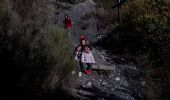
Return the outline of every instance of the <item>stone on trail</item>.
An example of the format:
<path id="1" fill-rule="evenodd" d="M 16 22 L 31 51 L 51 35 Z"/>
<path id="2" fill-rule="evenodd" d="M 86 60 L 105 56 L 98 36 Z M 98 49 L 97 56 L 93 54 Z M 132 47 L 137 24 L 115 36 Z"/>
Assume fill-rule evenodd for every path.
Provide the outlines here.
<path id="1" fill-rule="evenodd" d="M 107 82 L 103 82 L 102 85 L 107 85 Z"/>
<path id="2" fill-rule="evenodd" d="M 91 83 L 90 81 L 86 83 L 86 87 L 89 88 L 93 87 L 92 86 L 92 81 Z"/>
<path id="3" fill-rule="evenodd" d="M 116 77 L 116 81 L 120 81 L 120 78 L 118 77 Z"/>
<path id="4" fill-rule="evenodd" d="M 144 81 L 141 82 L 142 86 L 145 86 L 146 82 Z"/>

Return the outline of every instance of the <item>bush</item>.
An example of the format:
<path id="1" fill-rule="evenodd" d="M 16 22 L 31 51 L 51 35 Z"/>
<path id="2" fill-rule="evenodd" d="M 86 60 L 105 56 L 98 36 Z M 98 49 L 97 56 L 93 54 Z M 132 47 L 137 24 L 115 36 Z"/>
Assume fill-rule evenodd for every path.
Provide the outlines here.
<path id="1" fill-rule="evenodd" d="M 156 62 L 161 62 L 161 55 L 166 54 L 167 50 L 168 50 L 167 47 L 169 47 L 170 35 L 169 36 L 170 28 L 170 22 L 169 24 L 170 16 L 170 9 L 168 5 L 163 2 L 159 0 L 148 0 L 150 1 L 144 0 L 132 0 L 125 4 L 123 8 L 122 21 L 108 36 L 109 39 L 106 39 L 105 43 L 107 44 L 111 43 L 115 45 L 111 45 L 112 49 L 117 48 L 121 49 L 117 51 L 123 51 L 127 48 L 129 52 L 130 50 L 132 54 L 137 53 L 135 54 L 142 53 L 146 53 L 146 55 L 149 51 L 150 56 L 150 60 L 151 60 L 155 61 L 155 65 L 160 65 Z"/>
<path id="2" fill-rule="evenodd" d="M 167 52 L 169 44 L 168 44 L 170 40 L 169 34 L 170 30 L 169 22 L 170 18 L 169 14 L 170 14 L 170 7 L 160 0 L 152 0 L 148 1 L 144 0 L 132 0 L 129 4 L 128 3 L 125 11 L 128 12 L 125 14 L 127 19 L 125 23 L 129 36 L 135 36 L 136 40 L 138 40 L 137 44 L 133 47 L 133 48 L 139 44 L 141 50 L 145 52 L 149 52 L 150 54 L 150 60 L 153 60 L 155 64 L 155 66 L 158 65 L 158 67 L 161 63 L 162 57 L 166 56 L 162 54 L 164 54 Z M 129 30 L 129 29 L 131 29 L 130 33 Z M 132 24 L 127 24 L 130 23 Z M 130 42 L 131 43 L 134 41 Z"/>
<path id="3" fill-rule="evenodd" d="M 129 4 L 128 3 L 125 12 L 127 13 L 125 14 L 127 19 L 125 23 L 131 27 L 132 27 L 132 31 L 130 31 L 129 36 L 137 36 L 136 39 L 138 42 L 134 41 L 130 42 L 127 43 L 130 43 L 135 42 L 135 45 L 131 48 L 139 47 L 141 51 L 145 56 L 145 54 L 149 54 L 147 62 L 151 62 L 146 64 L 144 64 L 145 76 L 147 83 L 146 87 L 146 91 L 151 90 L 150 93 L 146 92 L 148 94 L 146 94 L 149 100 L 153 99 L 154 100 L 168 100 L 169 98 L 169 94 L 168 96 L 169 90 L 169 85 L 168 87 L 169 82 L 168 80 L 169 76 L 169 72 L 165 70 L 169 70 L 168 64 L 169 66 L 170 62 L 166 60 L 170 57 L 168 54 L 170 45 L 169 46 L 170 40 L 170 33 L 169 35 L 170 29 L 170 23 L 169 25 L 170 17 L 170 10 L 169 5 L 161 0 L 148 0 L 150 1 L 144 0 L 131 0 Z M 127 24 L 130 23 L 132 24 Z"/>
<path id="4" fill-rule="evenodd" d="M 68 75 L 75 64 L 74 63 L 71 51 L 71 44 L 69 40 L 68 36 L 64 30 L 60 28 L 53 25 L 54 13 L 54 9 L 52 5 L 47 5 L 49 1 L 43 0 L 30 0 L 26 1 L 22 0 L 1 0 L 0 3 L 0 45 L 1 77 L 1 88 L 4 92 L 3 91 L 4 98 L 8 98 L 12 95 L 18 98 L 24 96 L 26 100 L 28 97 L 35 96 L 42 93 L 47 92 L 45 93 L 55 90 L 59 88 L 64 84 L 63 81 Z M 60 95 L 60 93 L 57 94 Z"/>
<path id="5" fill-rule="evenodd" d="M 119 52 L 120 53 L 124 53 L 133 56 L 132 58 L 136 60 L 140 65 L 144 66 L 144 72 L 146 81 L 146 85 L 145 92 L 149 100 L 169 100 L 169 96 L 168 94 L 170 90 L 169 89 L 169 75 L 170 75 L 169 71 L 169 67 L 170 63 L 169 64 L 170 38 L 170 7 L 168 3 L 161 0 L 131 0 L 126 3 L 122 8 L 123 11 L 122 16 L 122 23 L 121 23 L 103 40 L 105 46 L 115 53 Z M 108 44 L 112 44 L 113 45 L 108 45 Z"/>

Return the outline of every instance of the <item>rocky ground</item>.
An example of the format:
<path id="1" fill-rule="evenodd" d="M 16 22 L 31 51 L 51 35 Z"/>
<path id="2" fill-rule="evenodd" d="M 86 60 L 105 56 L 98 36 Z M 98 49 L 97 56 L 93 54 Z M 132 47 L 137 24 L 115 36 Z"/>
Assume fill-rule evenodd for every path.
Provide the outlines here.
<path id="1" fill-rule="evenodd" d="M 144 82 L 141 81 L 142 73 L 141 75 L 142 69 L 141 71 L 140 66 L 137 66 L 132 63 L 125 63 L 124 59 L 120 57 L 113 55 L 108 54 L 106 51 L 100 48 L 94 47 L 93 52 L 97 64 L 108 65 L 114 68 L 114 70 L 112 71 L 102 71 L 94 70 L 92 74 L 93 75 L 87 75 L 83 74 L 81 78 L 77 78 L 78 74 L 77 72 L 72 78 L 76 79 L 73 83 L 73 87 L 70 90 L 72 91 L 72 95 L 78 99 L 93 100 L 141 100 L 143 97 L 143 93 L 142 93 Z M 69 6 L 69 9 L 61 9 L 60 8 L 58 17 L 57 17 L 59 25 L 62 25 L 63 17 L 65 13 L 67 13 L 73 22 L 73 28 L 69 31 L 71 40 L 75 45 L 79 43 L 79 38 L 81 34 L 85 35 L 88 39 L 90 44 L 91 43 L 95 43 L 97 40 L 97 34 L 104 34 L 111 29 L 110 28 L 109 24 L 104 30 L 97 30 L 97 25 L 99 20 L 94 16 L 93 17 L 93 13 L 105 13 L 105 10 L 100 8 L 100 11 L 99 8 L 98 9 L 96 5 L 98 5 L 92 0 L 85 0 L 84 2 L 76 4 L 69 4 L 65 5 L 65 3 L 60 3 L 66 6 Z"/>

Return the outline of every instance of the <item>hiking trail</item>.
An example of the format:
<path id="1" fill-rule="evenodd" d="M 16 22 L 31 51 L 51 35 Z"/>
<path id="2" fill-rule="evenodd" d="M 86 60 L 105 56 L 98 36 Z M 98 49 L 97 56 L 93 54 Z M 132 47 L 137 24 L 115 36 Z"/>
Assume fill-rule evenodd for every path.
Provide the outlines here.
<path id="1" fill-rule="evenodd" d="M 142 99 L 143 96 L 142 91 L 142 83 L 140 79 L 141 77 L 141 72 L 140 67 L 131 63 L 123 63 L 123 58 L 113 55 L 108 54 L 106 50 L 97 47 L 93 47 L 93 53 L 95 60 L 97 64 L 107 65 L 111 66 L 115 70 L 109 71 L 95 71 L 90 75 L 81 74 L 83 76 L 74 81 L 73 86 L 70 90 L 72 91 L 72 95 L 76 97 L 77 99 L 94 100 L 114 100 L 112 99 L 121 100 L 138 100 Z M 69 9 L 59 9 L 58 21 L 58 25 L 62 25 L 63 23 L 63 17 L 66 12 L 73 23 L 73 28 L 69 31 L 69 35 L 71 39 L 71 40 L 74 44 L 75 45 L 79 44 L 79 39 L 80 35 L 85 35 L 90 43 L 92 44 L 96 42 L 97 42 L 97 35 L 101 33 L 105 35 L 110 28 L 109 24 L 105 30 L 98 31 L 97 27 L 98 19 L 91 15 L 92 13 L 96 13 L 96 12 L 100 13 L 105 12 L 104 10 L 99 12 L 96 5 L 98 5 L 92 0 L 85 0 L 84 2 L 75 4 L 67 4 L 68 7 L 69 5 Z M 76 79 L 76 76 L 73 76 L 73 79 Z M 62 5 L 65 5 L 65 3 L 61 2 Z M 78 75 L 78 73 L 75 74 Z M 121 63 L 116 63 L 119 62 Z"/>

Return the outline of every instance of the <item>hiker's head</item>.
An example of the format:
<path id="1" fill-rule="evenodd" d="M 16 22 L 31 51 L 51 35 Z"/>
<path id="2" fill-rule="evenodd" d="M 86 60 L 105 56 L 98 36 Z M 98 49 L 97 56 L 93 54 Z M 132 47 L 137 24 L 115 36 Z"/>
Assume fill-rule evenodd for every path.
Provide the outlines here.
<path id="1" fill-rule="evenodd" d="M 68 18 L 68 14 L 65 14 L 65 18 Z"/>
<path id="2" fill-rule="evenodd" d="M 82 40 L 81 41 L 81 45 L 86 45 L 86 40 L 84 39 Z"/>

